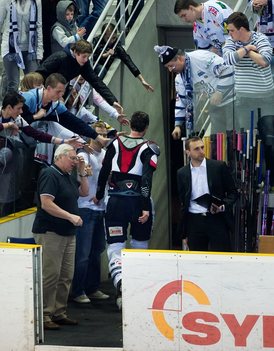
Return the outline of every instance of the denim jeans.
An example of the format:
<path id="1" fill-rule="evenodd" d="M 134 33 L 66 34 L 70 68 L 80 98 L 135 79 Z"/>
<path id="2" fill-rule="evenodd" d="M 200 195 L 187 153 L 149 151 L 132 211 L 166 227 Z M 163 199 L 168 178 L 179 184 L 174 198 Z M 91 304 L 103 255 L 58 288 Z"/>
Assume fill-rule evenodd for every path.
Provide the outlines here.
<path id="1" fill-rule="evenodd" d="M 9 61 L 7 54 L 3 59 L 4 68 L 6 74 L 7 86 L 3 89 L 2 94 L 4 97 L 7 92 L 18 91 L 19 87 L 20 79 L 20 69 L 17 65 L 16 61 Z M 24 51 L 22 51 L 22 55 L 24 60 L 25 65 L 24 74 L 26 74 L 30 72 L 35 72 L 38 67 L 38 65 L 37 60 L 27 60 L 28 52 Z M 4 90 L 6 89 L 7 91 Z"/>
<path id="2" fill-rule="evenodd" d="M 90 33 L 95 25 L 97 21 L 104 9 L 108 1 L 109 0 L 92 0 L 93 2 L 93 8 L 91 13 L 89 15 L 89 11 L 90 1 L 88 0 L 76 0 L 78 8 L 80 9 L 81 13 L 81 14 L 78 18 L 78 26 L 81 27 L 85 27 L 86 29 L 86 33 L 84 39 L 87 39 Z"/>
<path id="3" fill-rule="evenodd" d="M 101 269 L 101 254 L 105 248 L 105 242 L 104 211 L 97 211 L 86 208 L 80 208 L 79 210 L 83 223 L 82 227 L 77 229 L 76 240 L 75 269 L 72 287 L 72 296 L 75 297 L 85 294 L 89 294 L 96 291 L 99 287 L 100 283 Z"/>

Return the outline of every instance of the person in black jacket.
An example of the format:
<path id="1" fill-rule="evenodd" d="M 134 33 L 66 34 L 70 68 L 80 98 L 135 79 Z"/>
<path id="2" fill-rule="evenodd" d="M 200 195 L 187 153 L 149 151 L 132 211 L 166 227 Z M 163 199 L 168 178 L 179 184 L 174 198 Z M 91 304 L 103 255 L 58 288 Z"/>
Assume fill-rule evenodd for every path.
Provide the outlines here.
<path id="1" fill-rule="evenodd" d="M 102 78 L 105 76 L 108 70 L 115 59 L 118 58 L 125 64 L 133 75 L 140 80 L 145 89 L 152 92 L 154 91 L 153 87 L 148 83 L 144 79 L 139 70 L 134 63 L 131 58 L 127 53 L 118 40 L 117 32 L 115 29 L 115 25 L 111 23 L 109 24 L 106 23 L 102 26 L 101 35 L 95 38 L 94 37 L 93 45 L 95 49 L 93 59 L 96 64 L 100 54 L 103 53 L 97 64 L 95 68 L 95 72 Z M 103 40 L 99 41 L 102 35 L 103 35 Z M 108 43 L 106 47 L 104 46 Z"/>
<path id="2" fill-rule="evenodd" d="M 238 195 L 236 186 L 228 167 L 225 162 L 205 158 L 204 147 L 203 141 L 198 137 L 192 137 L 187 140 L 185 146 L 186 152 L 190 159 L 190 163 L 178 170 L 177 175 L 179 197 L 181 202 L 181 216 L 180 231 L 183 237 L 183 243 L 188 245 L 190 250 L 199 251 L 231 251 L 230 233 L 233 229 L 233 205 L 237 199 Z M 210 194 L 212 198 L 211 202 L 207 204 L 200 204 L 195 200 L 205 194 Z"/>
<path id="3" fill-rule="evenodd" d="M 66 49 L 62 51 L 59 51 L 53 54 L 46 59 L 36 71 L 41 74 L 45 80 L 50 74 L 58 72 L 65 77 L 68 82 L 79 75 L 80 75 L 99 93 L 103 96 L 106 101 L 115 108 L 120 114 L 123 113 L 123 108 L 118 102 L 117 98 L 114 96 L 110 90 L 96 74 L 92 68 L 90 63 L 89 58 L 92 53 L 92 47 L 90 43 L 82 39 L 72 45 L 70 49 Z"/>

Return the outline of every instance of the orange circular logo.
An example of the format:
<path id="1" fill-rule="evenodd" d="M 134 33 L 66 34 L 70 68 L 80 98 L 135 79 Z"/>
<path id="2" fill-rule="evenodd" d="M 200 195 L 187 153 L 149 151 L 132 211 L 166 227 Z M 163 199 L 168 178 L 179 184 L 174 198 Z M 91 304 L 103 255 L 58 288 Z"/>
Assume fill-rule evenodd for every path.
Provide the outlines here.
<path id="1" fill-rule="evenodd" d="M 154 299 L 152 306 L 152 316 L 155 324 L 157 328 L 163 336 L 170 340 L 174 340 L 174 330 L 167 322 L 165 318 L 164 311 L 169 311 L 171 310 L 164 307 L 167 301 L 172 295 L 185 293 L 190 295 L 196 300 L 198 304 L 203 305 L 210 305 L 210 301 L 204 291 L 197 285 L 191 281 L 175 280 L 165 285 L 159 290 Z M 179 311 L 182 311 L 182 299 L 181 297 Z"/>

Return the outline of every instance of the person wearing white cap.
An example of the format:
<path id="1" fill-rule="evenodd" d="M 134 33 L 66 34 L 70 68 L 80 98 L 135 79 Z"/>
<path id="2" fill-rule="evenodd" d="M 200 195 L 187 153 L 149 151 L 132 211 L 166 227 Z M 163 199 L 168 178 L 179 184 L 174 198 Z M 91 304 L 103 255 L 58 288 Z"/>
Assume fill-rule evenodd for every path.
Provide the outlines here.
<path id="1" fill-rule="evenodd" d="M 224 105 L 226 110 L 230 110 L 230 103 L 233 99 L 233 90 L 234 76 L 233 67 L 225 65 L 223 59 L 215 53 L 205 50 L 198 50 L 186 53 L 180 49 L 167 46 L 155 46 L 154 49 L 159 55 L 161 63 L 171 72 L 176 73 L 175 82 L 176 95 L 175 114 L 175 126 L 172 135 L 175 140 L 180 139 L 182 133 L 181 129 L 185 122 L 187 136 L 194 131 L 194 125 L 193 121 L 195 106 L 195 99 L 205 93 L 210 100 L 211 133 L 222 132 L 226 131 L 226 113 L 224 113 Z"/>

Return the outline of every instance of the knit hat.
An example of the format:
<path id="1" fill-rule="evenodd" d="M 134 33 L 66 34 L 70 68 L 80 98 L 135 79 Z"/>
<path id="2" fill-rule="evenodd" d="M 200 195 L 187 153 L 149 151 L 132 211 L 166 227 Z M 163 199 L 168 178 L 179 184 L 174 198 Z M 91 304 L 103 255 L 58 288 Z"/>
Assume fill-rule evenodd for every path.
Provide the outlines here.
<path id="1" fill-rule="evenodd" d="M 154 49 L 159 55 L 159 57 L 160 59 L 164 66 L 166 64 L 174 58 L 178 52 L 178 48 L 173 48 L 169 46 L 160 46 L 156 45 L 155 47 L 154 45 Z"/>

